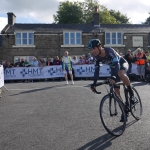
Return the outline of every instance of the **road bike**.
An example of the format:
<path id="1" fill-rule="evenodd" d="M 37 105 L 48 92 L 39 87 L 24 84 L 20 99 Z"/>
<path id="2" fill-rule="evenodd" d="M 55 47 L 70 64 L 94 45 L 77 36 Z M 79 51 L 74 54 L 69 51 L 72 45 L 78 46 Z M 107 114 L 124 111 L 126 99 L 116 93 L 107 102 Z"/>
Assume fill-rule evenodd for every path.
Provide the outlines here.
<path id="1" fill-rule="evenodd" d="M 142 119 L 141 118 L 143 112 L 141 99 L 136 89 L 132 85 L 132 91 L 133 89 L 135 100 L 133 105 L 130 101 L 130 99 L 129 92 L 127 88 L 123 83 L 124 82 L 120 82 L 113 84 L 109 84 L 111 83 L 107 80 L 105 80 L 105 81 L 97 83 L 96 86 L 100 86 L 105 84 L 109 85 L 109 87 L 108 94 L 103 97 L 100 103 L 99 111 L 100 115 L 100 118 L 104 127 L 107 131 L 107 132 L 111 134 L 111 135 L 118 136 L 122 135 L 125 130 L 127 118 L 129 114 L 130 112 L 136 120 Z M 122 98 L 122 94 L 121 97 L 114 91 L 114 85 L 123 87 L 123 95 L 125 99 L 123 102 Z M 99 92 L 95 89 L 94 88 L 94 92 L 98 94 L 101 94 L 101 92 Z M 121 122 L 120 120 L 121 116 L 123 121 Z"/>

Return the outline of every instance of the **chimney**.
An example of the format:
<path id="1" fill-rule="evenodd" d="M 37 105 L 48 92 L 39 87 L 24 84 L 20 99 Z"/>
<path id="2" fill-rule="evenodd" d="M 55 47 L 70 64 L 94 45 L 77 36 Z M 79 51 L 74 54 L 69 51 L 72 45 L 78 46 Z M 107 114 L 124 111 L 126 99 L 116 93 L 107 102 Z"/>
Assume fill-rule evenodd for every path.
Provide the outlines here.
<path id="1" fill-rule="evenodd" d="M 94 12 L 93 17 L 94 26 L 99 26 L 100 25 L 99 20 L 99 15 L 97 6 L 93 7 L 95 8 Z"/>
<path id="2" fill-rule="evenodd" d="M 14 25 L 15 22 L 16 24 L 16 16 L 11 12 L 9 12 L 7 13 L 8 17 L 8 24 L 10 25 Z"/>

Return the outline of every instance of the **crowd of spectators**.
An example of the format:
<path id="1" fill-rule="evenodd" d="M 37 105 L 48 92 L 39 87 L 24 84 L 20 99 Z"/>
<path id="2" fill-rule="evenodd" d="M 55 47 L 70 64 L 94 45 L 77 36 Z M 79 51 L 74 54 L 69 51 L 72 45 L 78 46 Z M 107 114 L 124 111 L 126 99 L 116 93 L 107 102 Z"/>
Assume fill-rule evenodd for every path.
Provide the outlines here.
<path id="1" fill-rule="evenodd" d="M 62 55 L 59 59 L 59 56 L 55 56 L 52 62 L 51 58 L 48 56 L 47 55 L 46 60 L 43 58 L 42 57 L 38 59 L 35 57 L 34 56 L 32 62 L 28 62 L 27 59 L 21 58 L 21 59 L 19 58 L 15 60 L 17 62 L 13 63 L 9 63 L 11 62 L 5 60 L 1 62 L 3 63 L 2 64 L 5 70 L 6 68 L 19 67 L 31 67 L 29 66 L 36 67 L 41 67 L 48 66 L 57 65 L 61 65 L 62 59 L 63 56 Z M 93 64 L 93 58 L 89 52 L 87 55 L 82 54 L 84 55 L 77 57 L 75 54 L 72 58 L 72 61 L 73 65 L 78 65 L 89 64 Z"/>
<path id="2" fill-rule="evenodd" d="M 128 75 L 131 74 L 132 67 L 132 63 L 136 63 L 137 65 L 137 71 L 139 74 L 139 80 L 141 81 L 145 81 L 148 75 L 150 75 L 150 55 L 148 51 L 142 51 L 139 47 L 136 52 L 137 53 L 133 53 L 130 49 L 128 49 L 127 54 L 123 55 L 119 50 L 115 50 L 126 59 L 129 64 L 129 68 L 127 73 Z M 60 65 L 62 64 L 62 60 L 63 56 L 60 57 L 60 58 L 57 56 L 54 57 L 54 59 L 50 58 L 50 56 L 47 56 L 46 59 L 41 57 L 41 58 L 38 59 L 35 57 L 34 56 L 31 62 L 28 62 L 27 59 L 19 58 L 18 58 L 15 63 L 11 63 L 7 61 L 3 61 L 2 64 L 4 68 L 4 71 L 6 68 L 19 67 L 40 67 L 56 65 Z M 72 65 L 76 65 L 93 64 L 94 62 L 94 60 L 90 53 L 89 53 L 85 55 L 84 54 L 80 56 L 75 56 L 77 55 L 72 56 Z M 144 63 L 143 64 L 139 64 L 139 60 L 143 60 Z"/>
<path id="3" fill-rule="evenodd" d="M 135 63 L 137 66 L 137 71 L 139 75 L 138 81 L 150 81 L 150 78 L 148 76 L 150 73 L 150 55 L 148 51 L 144 51 L 140 48 L 137 48 L 137 49 L 136 53 L 132 54 L 134 53 L 129 49 L 128 50 L 127 54 L 126 54 L 123 56 L 127 61 L 129 65 L 129 70 L 128 68 L 127 75 L 129 76 L 131 75 L 132 65 L 132 63 Z"/>
<path id="4" fill-rule="evenodd" d="M 19 58 L 15 59 L 15 63 L 10 63 L 10 62 L 5 60 L 1 62 L 3 63 L 2 64 L 5 71 L 6 68 L 21 67 L 42 67 L 56 65 L 60 65 L 62 64 L 62 60 L 63 56 L 62 55 L 59 59 L 59 56 L 55 56 L 52 60 L 48 54 L 46 58 L 46 59 L 41 57 L 38 59 L 35 57 L 32 58 L 32 61 L 29 62 L 28 60 L 23 58 Z M 91 64 L 95 63 L 93 62 L 93 58 L 89 52 L 88 54 L 84 55 L 84 54 L 80 56 L 75 56 L 77 55 L 72 56 L 72 65 L 78 65 Z M 28 81 L 33 82 L 33 80 L 21 80 L 21 82 L 26 82 Z M 47 81 L 47 80 L 48 79 L 44 80 Z"/>

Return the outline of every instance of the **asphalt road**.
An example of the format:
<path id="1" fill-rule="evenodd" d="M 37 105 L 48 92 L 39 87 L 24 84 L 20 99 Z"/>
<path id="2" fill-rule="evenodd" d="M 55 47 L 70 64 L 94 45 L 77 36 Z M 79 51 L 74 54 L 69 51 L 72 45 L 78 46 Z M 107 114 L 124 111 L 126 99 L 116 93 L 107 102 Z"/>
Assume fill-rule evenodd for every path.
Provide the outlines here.
<path id="1" fill-rule="evenodd" d="M 75 81 L 74 85 L 70 84 L 66 86 L 64 81 L 25 83 L 9 83 L 5 84 L 8 91 L 4 88 L 2 88 L 2 98 L 0 98 L 0 150 L 104 150 L 149 150 L 150 148 L 150 85 L 146 83 L 142 83 L 134 82 L 133 84 L 139 92 L 142 99 L 143 107 L 143 115 L 141 120 L 137 121 L 131 116 L 129 118 L 126 129 L 122 136 L 116 138 L 107 133 L 103 127 L 99 117 L 99 105 L 101 98 L 107 93 L 106 86 L 102 86 L 98 88 L 102 93 L 100 96 L 92 93 L 89 88 L 84 86 L 89 84 L 93 81 L 81 81 Z"/>

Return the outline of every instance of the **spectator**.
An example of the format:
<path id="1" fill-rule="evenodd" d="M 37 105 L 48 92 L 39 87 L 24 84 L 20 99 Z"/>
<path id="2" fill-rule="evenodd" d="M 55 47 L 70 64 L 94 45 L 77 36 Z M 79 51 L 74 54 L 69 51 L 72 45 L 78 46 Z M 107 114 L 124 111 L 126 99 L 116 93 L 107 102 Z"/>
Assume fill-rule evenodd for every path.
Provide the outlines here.
<path id="1" fill-rule="evenodd" d="M 19 64 L 19 67 L 23 67 L 24 59 L 22 58 Z"/>
<path id="2" fill-rule="evenodd" d="M 150 60 L 150 56 L 148 52 L 149 51 L 145 51 L 146 58 L 147 58 L 146 62 L 149 62 Z"/>
<path id="3" fill-rule="evenodd" d="M 86 63 L 88 64 L 92 64 L 93 62 L 93 58 L 89 52 L 87 55 L 87 58 Z"/>
<path id="4" fill-rule="evenodd" d="M 7 68 L 11 68 L 14 67 L 13 64 L 9 63 L 11 62 L 6 62 Z"/>
<path id="5" fill-rule="evenodd" d="M 30 65 L 28 61 L 26 60 L 28 59 L 25 59 L 23 65 L 23 67 L 29 67 Z"/>
<path id="6" fill-rule="evenodd" d="M 68 76 L 67 75 L 69 74 L 72 81 L 72 84 L 74 84 L 72 70 L 72 60 L 70 56 L 68 56 L 68 51 L 65 51 L 65 55 L 62 59 L 62 69 L 64 73 L 66 82 L 67 85 L 68 83 Z"/>
<path id="7" fill-rule="evenodd" d="M 2 64 L 4 69 L 4 72 L 7 67 L 7 61 L 5 60 L 3 62 L 2 60 Z"/>
<path id="8" fill-rule="evenodd" d="M 82 58 L 84 61 L 83 65 L 84 64 L 86 64 L 86 58 L 84 54 L 83 53 Z"/>
<path id="9" fill-rule="evenodd" d="M 55 56 L 53 63 L 53 65 L 60 65 L 61 63 L 58 56 Z"/>
<path id="10" fill-rule="evenodd" d="M 31 62 L 31 66 L 34 67 L 38 67 L 39 62 L 38 61 L 36 57 L 33 57 L 33 61 Z"/>
<path id="11" fill-rule="evenodd" d="M 133 55 L 132 56 L 131 51 L 132 50 L 128 49 L 128 52 L 124 57 L 128 63 L 129 65 L 128 72 L 127 70 L 127 75 L 129 75 L 130 74 L 132 69 Z"/>
<path id="12" fill-rule="evenodd" d="M 84 60 L 82 56 L 80 56 L 79 59 L 79 64 L 82 65 L 84 64 Z"/>
<path id="13" fill-rule="evenodd" d="M 20 65 L 20 58 L 16 58 L 15 61 L 16 61 L 14 65 L 15 67 L 19 67 Z"/>
<path id="14" fill-rule="evenodd" d="M 50 57 L 48 54 L 46 57 L 46 62 Z"/>
<path id="15" fill-rule="evenodd" d="M 46 66 L 50 66 L 54 64 L 52 63 L 50 58 L 48 58 L 46 62 Z"/>
<path id="16" fill-rule="evenodd" d="M 145 76 L 146 78 L 149 73 L 150 75 L 150 59 L 148 51 L 145 51 L 146 58 L 147 58 L 145 62 Z"/>
<path id="17" fill-rule="evenodd" d="M 78 56 L 73 56 L 72 63 L 73 65 L 77 65 L 79 62 L 78 58 L 76 57 Z"/>
<path id="18" fill-rule="evenodd" d="M 145 81 L 145 60 L 147 59 L 145 54 L 144 54 L 140 48 L 137 49 L 137 55 L 136 53 L 135 58 L 137 66 L 137 70 L 140 76 L 140 79 L 143 81 Z"/>
<path id="19" fill-rule="evenodd" d="M 40 67 L 42 67 L 46 66 L 46 63 L 44 59 L 42 58 L 40 58 L 39 61 L 38 66 Z"/>

